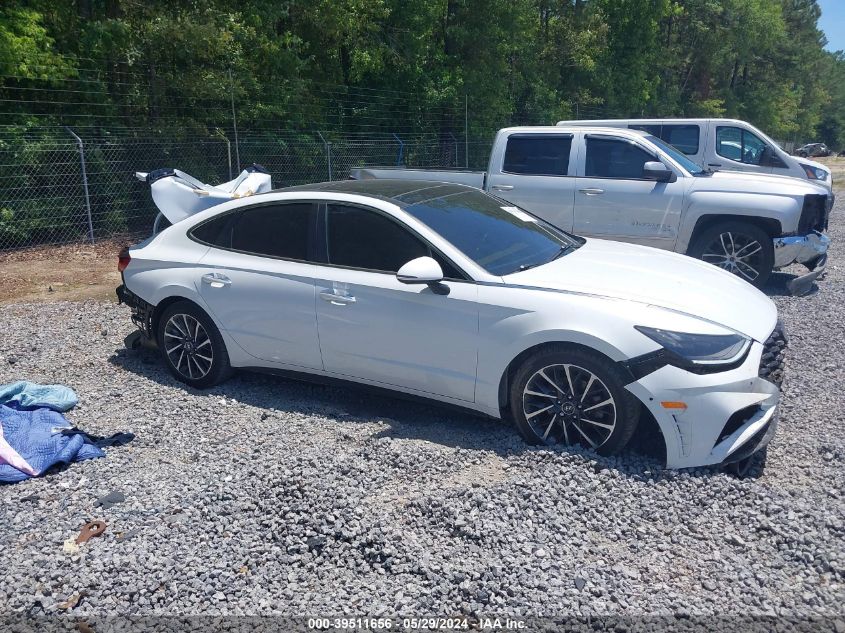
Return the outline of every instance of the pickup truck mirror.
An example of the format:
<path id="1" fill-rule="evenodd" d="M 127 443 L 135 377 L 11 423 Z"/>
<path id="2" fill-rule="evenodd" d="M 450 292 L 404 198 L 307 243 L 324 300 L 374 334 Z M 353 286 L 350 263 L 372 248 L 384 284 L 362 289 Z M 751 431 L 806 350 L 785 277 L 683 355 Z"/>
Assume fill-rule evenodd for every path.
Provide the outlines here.
<path id="1" fill-rule="evenodd" d="M 653 180 L 659 182 L 675 182 L 677 179 L 677 175 L 663 163 L 659 161 L 651 161 L 644 163 L 643 168 L 642 177 L 647 180 Z"/>

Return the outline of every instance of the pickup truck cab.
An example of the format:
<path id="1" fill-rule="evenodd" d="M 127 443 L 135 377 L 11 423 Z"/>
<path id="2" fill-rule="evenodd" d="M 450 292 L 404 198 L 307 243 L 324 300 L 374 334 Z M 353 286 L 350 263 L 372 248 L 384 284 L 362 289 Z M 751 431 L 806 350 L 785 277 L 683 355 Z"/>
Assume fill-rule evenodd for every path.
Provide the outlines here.
<path id="1" fill-rule="evenodd" d="M 694 118 L 690 119 L 614 119 L 602 120 L 560 121 L 557 125 L 562 127 L 585 126 L 617 127 L 642 130 L 674 146 L 694 162 L 702 166 L 723 171 L 746 171 L 801 178 L 832 189 L 832 178 L 830 169 L 820 163 L 807 159 L 807 157 L 821 154 L 798 153 L 799 158 L 791 155 L 764 133 L 749 123 L 741 120 L 718 118 Z"/>
<path id="2" fill-rule="evenodd" d="M 393 178 L 456 182 L 480 188 L 532 213 L 562 229 L 583 236 L 628 242 L 684 253 L 726 269 L 758 287 L 764 284 L 772 271 L 798 261 L 816 272 L 799 279 L 801 288 L 809 288 L 824 266 L 829 239 L 825 234 L 832 199 L 826 188 L 793 178 L 759 174 L 705 170 L 668 143 L 643 131 L 613 127 L 510 127 L 497 132 L 487 172 L 418 170 L 390 168 L 352 169 L 352 179 Z"/>

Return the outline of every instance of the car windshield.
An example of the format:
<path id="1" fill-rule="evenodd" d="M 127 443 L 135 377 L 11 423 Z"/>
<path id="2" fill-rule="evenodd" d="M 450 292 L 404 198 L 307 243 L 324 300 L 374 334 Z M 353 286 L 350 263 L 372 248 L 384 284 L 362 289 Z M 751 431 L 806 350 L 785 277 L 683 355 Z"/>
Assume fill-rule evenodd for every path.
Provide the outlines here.
<path id="1" fill-rule="evenodd" d="M 532 268 L 549 262 L 579 247 L 583 241 L 562 231 L 531 214 L 507 202 L 479 191 L 465 191 L 419 202 L 405 207 L 407 212 L 439 234 L 489 273 L 500 276 Z"/>
<path id="2" fill-rule="evenodd" d="M 707 172 L 698 164 L 691 160 L 675 147 L 652 135 L 649 135 L 645 138 L 653 143 L 667 154 L 693 176 L 701 175 Z"/>

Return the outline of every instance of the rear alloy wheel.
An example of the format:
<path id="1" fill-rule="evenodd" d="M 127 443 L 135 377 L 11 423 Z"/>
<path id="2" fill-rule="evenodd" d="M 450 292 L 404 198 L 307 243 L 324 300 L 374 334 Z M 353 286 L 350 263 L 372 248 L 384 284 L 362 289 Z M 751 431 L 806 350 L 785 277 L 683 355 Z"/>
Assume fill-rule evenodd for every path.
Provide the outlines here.
<path id="1" fill-rule="evenodd" d="M 168 307 L 159 319 L 158 330 L 158 343 L 160 351 L 168 368 L 177 379 L 196 388 L 207 388 L 225 380 L 231 370 L 228 356 L 222 337 L 213 322 L 205 313 L 192 303 L 185 301 L 181 301 Z"/>
<path id="2" fill-rule="evenodd" d="M 579 444 L 605 455 L 613 454 L 625 446 L 636 428 L 639 417 L 639 406 L 636 400 L 624 387 L 624 380 L 613 363 L 596 354 L 580 349 L 543 351 L 532 357 L 518 370 L 511 388 L 511 411 L 521 435 L 531 444 Z"/>
<path id="3" fill-rule="evenodd" d="M 757 287 L 762 287 L 770 276 L 774 259 L 774 251 L 772 238 L 760 228 L 752 224 L 741 222 L 723 222 L 715 225 L 703 231 L 694 241 L 687 254 L 720 267 L 734 274 Z"/>

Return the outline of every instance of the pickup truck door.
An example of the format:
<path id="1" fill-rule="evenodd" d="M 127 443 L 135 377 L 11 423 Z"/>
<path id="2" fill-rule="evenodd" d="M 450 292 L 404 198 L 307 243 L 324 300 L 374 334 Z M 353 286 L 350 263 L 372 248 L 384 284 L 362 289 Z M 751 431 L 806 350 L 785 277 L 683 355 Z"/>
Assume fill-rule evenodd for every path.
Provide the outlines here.
<path id="1" fill-rule="evenodd" d="M 683 203 L 685 179 L 681 178 L 673 183 L 642 179 L 643 163 L 661 160 L 643 146 L 628 138 L 586 133 L 583 138 L 576 181 L 574 222 L 573 233 L 580 235 L 635 243 L 672 250 L 676 242 Z"/>
<path id="2" fill-rule="evenodd" d="M 715 156 L 708 157 L 707 167 L 718 170 L 745 171 L 768 173 L 772 173 L 773 169 L 770 158 L 773 152 L 773 148 L 768 148 L 768 144 L 750 131 L 740 127 L 729 125 L 716 125 L 714 138 Z M 781 160 L 775 155 L 775 160 L 782 164 Z"/>
<path id="3" fill-rule="evenodd" d="M 492 194 L 527 210 L 563 230 L 571 231 L 573 226 L 573 210 L 575 185 L 573 133 L 523 133 L 508 134 L 505 147 L 494 148 L 487 179 L 487 191 Z"/>

